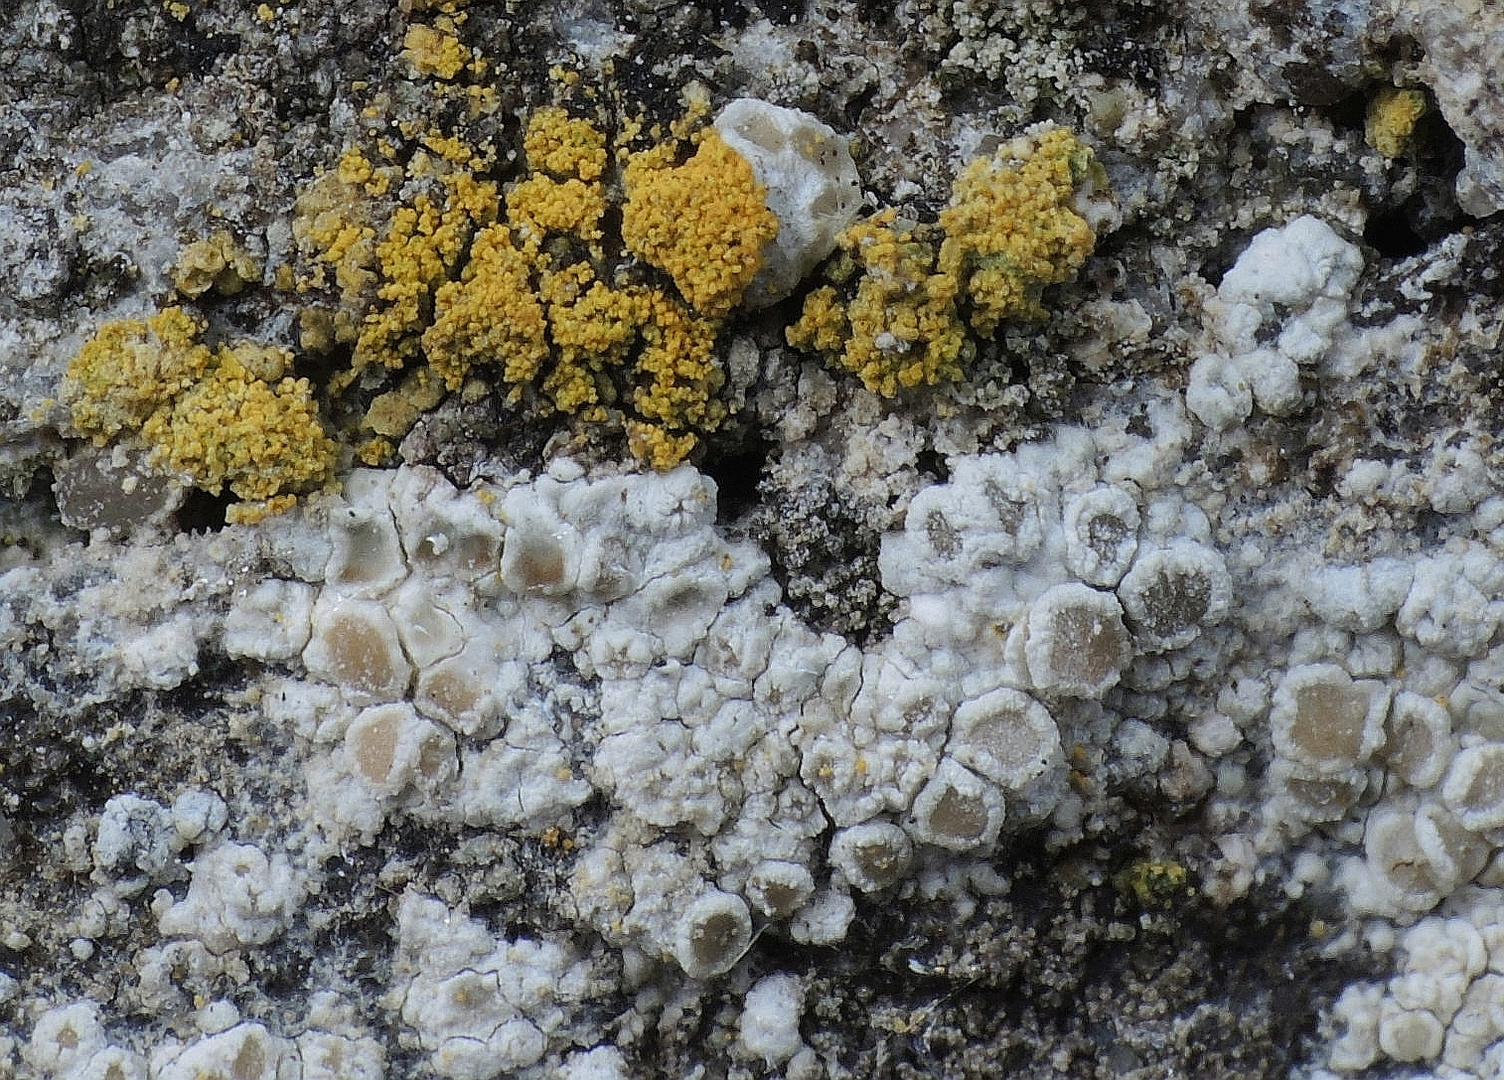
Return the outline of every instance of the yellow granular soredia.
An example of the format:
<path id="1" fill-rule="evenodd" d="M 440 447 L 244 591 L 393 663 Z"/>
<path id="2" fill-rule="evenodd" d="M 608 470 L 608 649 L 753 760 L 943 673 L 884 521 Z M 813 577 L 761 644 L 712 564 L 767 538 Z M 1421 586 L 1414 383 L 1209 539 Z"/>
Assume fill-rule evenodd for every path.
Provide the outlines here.
<path id="1" fill-rule="evenodd" d="M 194 385 L 214 361 L 211 350 L 199 342 L 202 325 L 180 307 L 168 307 L 147 320 L 126 319 L 107 322 L 70 362 L 63 385 L 63 396 L 70 406 L 72 421 L 77 430 L 101 446 L 119 433 L 137 431 L 155 411 Z"/>
<path id="2" fill-rule="evenodd" d="M 622 211 L 622 238 L 631 253 L 668 274 L 684 298 L 703 315 L 718 319 L 734 308 L 762 264 L 762 248 L 777 235 L 778 219 L 765 205 L 766 190 L 758 183 L 748 161 L 726 144 L 712 129 L 704 133 L 695 154 L 683 165 L 665 165 L 661 151 L 633 155 L 625 169 L 626 201 Z"/>
<path id="3" fill-rule="evenodd" d="M 625 363 L 628 351 L 635 344 L 650 309 L 643 289 L 613 289 L 597 279 L 588 264 L 579 263 L 544 276 L 539 293 L 547 307 L 550 337 L 554 345 L 554 362 L 540 389 L 557 410 L 591 419 L 600 419 L 602 379 L 608 371 Z"/>
<path id="4" fill-rule="evenodd" d="M 434 294 L 433 323 L 422 332 L 421 345 L 430 365 L 452 391 L 460 388 L 474 363 L 488 361 L 502 364 L 502 379 L 511 384 L 527 382 L 535 376 L 549 353 L 543 311 L 531 283 L 532 255 L 514 246 L 511 231 L 504 225 L 490 225 L 476 234 L 460 279 L 442 284 Z"/>
<path id="5" fill-rule="evenodd" d="M 725 414 L 725 405 L 714 396 L 724 383 L 724 373 L 714 354 L 718 324 L 693 314 L 672 299 L 655 290 L 650 293 L 651 306 L 650 319 L 642 333 L 644 343 L 637 365 L 638 382 L 633 391 L 633 406 L 642 417 L 671 428 L 711 430 L 718 426 Z"/>
<path id="6" fill-rule="evenodd" d="M 415 76 L 436 77 L 447 80 L 454 79 L 473 59 L 472 51 L 447 30 L 421 24 L 415 24 L 409 27 L 404 38 L 402 57 Z"/>
<path id="7" fill-rule="evenodd" d="M 352 150 L 343 156 L 337 170 L 326 173 L 307 186 L 295 202 L 292 230 L 299 249 L 312 265 L 309 273 L 295 284 L 301 292 L 328 286 L 330 273 L 345 305 L 355 307 L 375 288 L 376 232 L 370 218 L 369 197 L 384 195 L 391 181 L 386 170 L 376 169 L 361 153 Z"/>
<path id="8" fill-rule="evenodd" d="M 262 265 L 226 231 L 220 229 L 208 237 L 186 245 L 180 253 L 174 276 L 174 283 L 179 293 L 189 297 L 197 297 L 212 289 L 221 295 L 229 296 L 239 293 L 247 284 L 260 281 Z"/>
<path id="9" fill-rule="evenodd" d="M 625 425 L 630 453 L 639 460 L 658 470 L 670 469 L 682 463 L 694 449 L 698 441 L 694 434 L 674 435 L 658 425 L 639 421 L 628 421 Z"/>
<path id="10" fill-rule="evenodd" d="M 400 439 L 408 433 L 423 413 L 430 411 L 439 405 L 447 390 L 441 378 L 430 368 L 419 368 L 407 376 L 397 389 L 378 395 L 372 402 L 362 420 L 362 427 L 387 440 Z"/>
<path id="11" fill-rule="evenodd" d="M 546 172 L 559 177 L 591 182 L 601 179 L 607 161 L 606 136 L 587 120 L 570 118 L 564 109 L 551 106 L 538 109 L 533 113 L 524 135 L 524 149 L 529 168 L 536 172 Z"/>
<path id="12" fill-rule="evenodd" d="M 978 335 L 991 337 L 1002 319 L 1044 316 L 1039 297 L 1046 286 L 1070 279 L 1095 247 L 1091 224 L 1075 209 L 1078 196 L 1092 194 L 1103 179 L 1091 151 L 1069 132 L 1057 129 L 1012 141 L 993 156 L 970 163 L 956 180 L 948 206 L 939 213 L 939 250 L 929 238 L 934 228 L 899 229 L 894 211 L 885 211 L 846 230 L 838 240 L 851 271 L 861 273 L 848 303 L 843 305 L 837 287 L 818 288 L 807 297 L 800 319 L 785 331 L 792 347 L 821 352 L 860 377 L 867 389 L 884 396 L 961 377 L 976 348 L 964 322 Z"/>
<path id="13" fill-rule="evenodd" d="M 506 201 L 509 221 L 520 230 L 528 231 L 539 241 L 548 233 L 566 233 L 592 243 L 603 237 L 600 222 L 607 208 L 603 185 L 586 183 L 577 179 L 559 181 L 547 176 L 535 175 L 520 182 L 507 194 Z"/>
<path id="14" fill-rule="evenodd" d="M 956 310 L 957 279 L 935 272 L 933 247 L 915 238 L 911 231 L 894 227 L 895 212 L 886 211 L 843 232 L 838 243 L 864 269 L 852 301 L 843 310 L 832 287 L 819 288 L 808 296 L 800 319 L 786 330 L 786 338 L 793 347 L 821 351 L 833 357 L 841 366 L 858 375 L 868 390 L 889 398 L 903 390 L 959 378 L 973 349 Z"/>
<path id="15" fill-rule="evenodd" d="M 1094 165 L 1092 151 L 1067 130 L 1054 128 L 1036 139 L 1018 139 L 989 158 L 977 159 L 964 168 L 954 184 L 950 204 L 940 213 L 939 224 L 946 235 L 939 252 L 938 271 L 963 283 L 972 307 L 970 323 L 981 335 L 990 336 L 1001 319 L 1044 316 L 1039 297 L 1044 286 L 1069 280 L 1094 249 L 1095 237 L 1090 225 L 1074 208 L 1076 193 Z"/>
<path id="16" fill-rule="evenodd" d="M 431 129 L 422 136 L 425 146 L 441 159 L 462 169 L 474 171 L 486 168 L 494 162 L 492 156 L 487 150 L 475 146 L 456 136 L 446 135 L 437 130 Z"/>
<path id="17" fill-rule="evenodd" d="M 105 325 L 71 362 L 63 384 L 75 427 L 101 445 L 116 435 L 138 432 L 151 449 L 150 461 L 213 493 L 227 485 L 237 495 L 264 505 L 241 513 L 258 516 L 283 504 L 282 495 L 330 479 L 338 448 L 325 434 L 307 380 L 281 377 L 293 359 L 286 350 L 256 342 L 211 349 L 199 340 L 204 326 L 181 308 L 169 307 L 147 320 L 119 320 Z"/>
<path id="18" fill-rule="evenodd" d="M 1424 92 L 1418 89 L 1384 87 L 1378 91 L 1368 105 L 1365 122 L 1365 138 L 1369 146 L 1390 159 L 1401 156 L 1408 148 L 1415 126 L 1426 111 L 1426 100 Z"/>
<path id="19" fill-rule="evenodd" d="M 142 427 L 142 435 L 151 446 L 153 463 L 189 478 L 197 486 L 216 494 L 226 485 L 239 498 L 256 501 L 271 499 L 287 491 L 329 481 L 337 456 L 337 445 L 324 433 L 307 379 L 284 378 L 273 385 L 256 377 L 239 362 L 235 349 L 221 348 L 216 352 L 216 364 L 208 376 L 153 414 Z"/>
<path id="20" fill-rule="evenodd" d="M 426 331 L 425 313 L 436 290 L 449 281 L 476 229 L 494 223 L 499 208 L 496 185 L 464 173 L 443 177 L 447 193 L 442 209 L 427 194 L 419 194 L 412 205 L 397 208 L 387 234 L 375 251 L 380 283 L 376 293 L 382 305 L 366 315 L 354 351 L 353 364 L 356 371 L 373 362 L 397 369 L 418 355 L 421 335 Z"/>

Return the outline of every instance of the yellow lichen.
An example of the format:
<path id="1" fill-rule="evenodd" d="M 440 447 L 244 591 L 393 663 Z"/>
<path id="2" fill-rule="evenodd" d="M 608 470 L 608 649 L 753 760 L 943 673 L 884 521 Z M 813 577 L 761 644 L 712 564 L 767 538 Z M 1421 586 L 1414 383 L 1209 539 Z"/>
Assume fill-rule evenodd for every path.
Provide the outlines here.
<path id="1" fill-rule="evenodd" d="M 858 375 L 868 390 L 889 398 L 902 390 L 959 378 L 973 350 L 956 308 L 957 281 L 953 276 L 935 273 L 935 249 L 908 229 L 895 226 L 895 213 L 887 210 L 846 230 L 839 239 L 840 246 L 862 270 L 853 298 L 843 309 L 834 288 L 824 287 L 809 294 L 800 319 L 786 330 L 786 338 L 793 347 L 820 351 L 836 358 L 842 367 Z"/>
<path id="2" fill-rule="evenodd" d="M 842 254 L 827 273 L 836 284 L 815 289 L 807 298 L 800 319 L 785 331 L 793 347 L 824 353 L 842 367 L 857 374 L 870 391 L 890 397 L 906 389 L 960 378 L 976 349 L 967 326 L 978 335 L 990 338 L 1002 319 L 1044 316 L 1039 297 L 1046 286 L 1068 280 L 1092 252 L 1095 239 L 1090 223 L 1075 208 L 1080 193 L 1103 182 L 1091 151 L 1067 131 L 1057 129 L 1007 144 L 993 156 L 970 163 L 958 177 L 936 227 L 901 227 L 891 209 L 847 229 L 838 240 Z M 854 290 L 846 285 L 856 275 Z"/>
<path id="3" fill-rule="evenodd" d="M 168 307 L 148 320 L 124 319 L 105 324 L 69 364 L 63 390 L 75 428 L 101 445 L 117 435 L 138 433 L 150 449 L 148 462 L 214 494 L 227 487 L 240 498 L 262 504 L 330 480 L 338 448 L 324 432 L 307 380 L 282 376 L 293 360 L 285 350 L 256 342 L 211 348 L 200 341 L 203 325 L 179 307 Z"/>
<path id="4" fill-rule="evenodd" d="M 496 221 L 499 196 L 495 185 L 463 171 L 442 177 L 446 195 L 441 205 L 424 192 L 416 196 L 413 204 L 396 209 L 386 235 L 375 250 L 380 284 L 377 289 L 378 307 L 366 315 L 355 344 L 354 370 L 373 363 L 397 369 L 420 354 L 420 342 L 437 289 L 449 282 L 476 230 Z"/>
<path id="5" fill-rule="evenodd" d="M 494 224 L 478 233 L 470 247 L 469 256 L 459 280 L 442 283 L 433 297 L 433 321 L 421 335 L 422 350 L 432 368 L 452 391 L 460 388 L 473 365 L 484 360 L 502 365 L 502 378 L 513 385 L 533 379 L 548 353 L 543 312 L 530 280 L 533 264 L 531 254 L 514 246 L 510 228 Z"/>
<path id="6" fill-rule="evenodd" d="M 376 441 L 401 439 L 440 388 L 474 401 L 492 385 L 511 402 L 624 431 L 635 454 L 663 468 L 677 463 L 725 419 L 722 366 L 715 350 L 721 319 L 738 301 L 778 226 L 748 163 L 708 130 L 701 134 L 694 155 L 680 165 L 678 158 L 709 106 L 700 100 L 660 144 L 616 159 L 621 175 L 608 177 L 608 139 L 596 125 L 554 105 L 536 109 L 527 121 L 522 140 L 526 170 L 502 189 L 490 177 L 500 155 L 415 120 L 400 120 L 394 129 L 414 147 L 404 164 L 395 147 L 376 145 L 377 160 L 353 149 L 300 196 L 294 228 L 301 260 L 300 290 L 330 290 L 331 301 L 303 311 L 299 323 L 305 347 L 327 351 L 340 344 L 352 346 L 352 365 L 329 383 L 335 394 L 356 383 L 381 389 L 381 368 L 400 373 L 401 387 L 376 395 L 361 425 L 376 436 L 359 446 L 364 459 L 384 459 L 390 450 Z M 433 57 L 448 48 L 429 35 L 408 33 L 408 49 L 441 77 Z M 622 249 L 667 273 L 674 285 L 648 286 Z M 620 237 L 606 237 L 616 190 L 625 190 Z M 635 139 L 639 127 L 627 122 L 623 139 Z"/>
<path id="7" fill-rule="evenodd" d="M 506 196 L 509 221 L 541 240 L 548 232 L 572 234 L 588 242 L 599 241 L 602 236 L 600 222 L 607 209 L 605 193 L 601 183 L 588 184 L 578 179 L 559 181 L 542 174 L 521 181 Z"/>
<path id="8" fill-rule="evenodd" d="M 972 306 L 970 323 L 981 335 L 990 336 L 1003 318 L 1039 318 L 1046 314 L 1038 299 L 1044 286 L 1069 280 L 1093 251 L 1095 238 L 1089 223 L 1074 208 L 1077 190 L 1095 163 L 1091 150 L 1065 129 L 1053 129 L 1034 140 L 1016 140 L 991 157 L 974 161 L 965 167 L 954 184 L 950 204 L 940 214 L 939 223 L 946 236 L 939 253 L 938 271 L 963 282 Z"/>
<path id="9" fill-rule="evenodd" d="M 1390 87 L 1382 87 L 1369 102 L 1365 122 L 1365 137 L 1368 145 L 1388 159 L 1399 157 L 1407 151 L 1416 125 L 1427 109 L 1424 91 L 1416 89 Z"/>
<path id="10" fill-rule="evenodd" d="M 239 293 L 246 285 L 261 280 L 262 264 L 225 230 L 219 230 L 207 237 L 186 245 L 180 253 L 173 281 L 179 293 L 195 298 L 212 289 L 221 295 L 230 296 Z"/>
<path id="11" fill-rule="evenodd" d="M 105 323 L 70 362 L 62 389 L 63 399 L 69 404 L 74 428 L 101 446 L 120 433 L 137 431 L 153 413 L 198 382 L 214 359 L 211 350 L 199 342 L 202 325 L 180 307 L 168 307 L 147 320 L 123 319 Z"/>
<path id="12" fill-rule="evenodd" d="M 295 204 L 292 231 L 299 248 L 309 261 L 309 270 L 297 281 L 297 289 L 304 292 L 327 287 L 332 281 L 346 306 L 358 305 L 375 283 L 376 231 L 370 213 L 369 197 L 385 193 L 385 183 L 366 157 L 353 150 L 344 155 L 338 169 L 318 177 L 303 190 Z"/>
<path id="13" fill-rule="evenodd" d="M 597 279 L 588 264 L 578 263 L 544 276 L 539 293 L 547 307 L 550 337 L 556 350 L 553 366 L 540 386 L 547 400 L 560 411 L 596 421 L 605 415 L 594 407 L 602 404 L 602 390 L 609 385 L 609 372 L 623 363 L 649 313 L 645 289 L 613 289 Z"/>
<path id="14" fill-rule="evenodd" d="M 653 468 L 663 470 L 671 468 L 681 463 L 693 450 L 697 442 L 693 434 L 672 435 L 659 426 L 639 421 L 627 421 L 626 428 L 629 449 L 633 455 Z"/>
<path id="15" fill-rule="evenodd" d="M 733 309 L 762 264 L 762 250 L 778 233 L 778 219 L 766 206 L 766 191 L 757 181 L 749 163 L 712 130 L 705 131 L 694 155 L 682 165 L 665 164 L 663 153 L 650 151 L 632 156 L 625 169 L 626 200 L 622 212 L 622 237 L 629 252 L 667 273 L 686 300 L 704 315 L 718 319 Z"/>
<path id="16" fill-rule="evenodd" d="M 524 150 L 529 167 L 536 172 L 546 172 L 562 178 L 592 182 L 601 178 L 607 161 L 606 140 L 603 133 L 587 120 L 570 118 L 563 108 L 552 106 L 536 110 L 530 120 L 524 136 Z"/>
<path id="17" fill-rule="evenodd" d="M 715 357 L 716 323 L 693 314 L 665 294 L 652 289 L 649 293 L 649 320 L 642 329 L 643 346 L 637 362 L 638 382 L 633 391 L 632 403 L 640 415 L 667 428 L 714 430 L 724 418 L 725 405 L 715 397 L 724 382 L 724 372 Z"/>
<path id="18" fill-rule="evenodd" d="M 452 32 L 453 22 L 441 28 L 416 23 L 409 27 L 404 38 L 402 57 L 414 75 L 452 80 L 473 60 L 473 54 Z"/>
<path id="19" fill-rule="evenodd" d="M 408 375 L 397 389 L 379 395 L 372 401 L 362 421 L 362 427 L 387 440 L 399 439 L 406 435 L 422 414 L 433 409 L 442 401 L 446 388 L 443 382 L 431 368 L 420 368 Z"/>
<path id="20" fill-rule="evenodd" d="M 140 432 L 151 447 L 153 463 L 189 479 L 195 486 L 216 494 L 226 486 L 241 499 L 257 501 L 323 483 L 330 479 L 337 448 L 322 429 L 308 380 L 285 377 L 273 384 L 257 378 L 241 364 L 235 349 L 221 347 L 216 353 L 216 363 L 206 377 L 148 418 Z"/>
<path id="21" fill-rule="evenodd" d="M 1115 883 L 1121 891 L 1132 894 L 1143 908 L 1164 908 L 1169 906 L 1177 899 L 1187 895 L 1188 872 L 1185 866 L 1173 860 L 1160 860 L 1140 859 L 1115 875 Z"/>

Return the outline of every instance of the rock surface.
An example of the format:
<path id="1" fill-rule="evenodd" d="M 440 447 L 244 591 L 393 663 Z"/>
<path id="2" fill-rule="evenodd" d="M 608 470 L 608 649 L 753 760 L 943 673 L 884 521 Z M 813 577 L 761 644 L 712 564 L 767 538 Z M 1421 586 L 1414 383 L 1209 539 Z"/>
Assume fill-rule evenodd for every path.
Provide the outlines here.
<path id="1" fill-rule="evenodd" d="M 1497 430 L 1504 309 L 1504 13 L 1476 0 L 828 4 L 813 0 L 259 3 L 249 0 L 14 0 L 0 21 L 0 1074 L 42 1078 L 711 1077 L 1478 1077 L 1504 1070 L 1504 466 Z M 713 125 L 730 103 L 768 157 L 750 162 Z"/>

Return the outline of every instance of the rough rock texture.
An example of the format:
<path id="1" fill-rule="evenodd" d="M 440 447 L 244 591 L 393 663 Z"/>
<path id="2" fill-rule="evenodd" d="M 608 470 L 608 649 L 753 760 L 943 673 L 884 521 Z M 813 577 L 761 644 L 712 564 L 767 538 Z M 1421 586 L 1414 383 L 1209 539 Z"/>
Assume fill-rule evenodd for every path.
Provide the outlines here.
<path id="1" fill-rule="evenodd" d="M 1504 1070 L 1504 488 L 1499 361 L 1504 324 L 1504 15 L 1486 2 L 1373 0 L 823 4 L 813 0 L 259 3 L 254 0 L 13 0 L 0 15 L 0 1077 L 669 1077 L 1476 1077 Z M 828 251 L 850 202 L 848 146 L 861 184 L 862 228 L 782 300 L 736 306 L 778 211 L 789 242 Z M 883 397 L 828 360 L 871 274 L 895 297 L 864 343 L 913 377 Z M 803 111 L 753 139 L 786 167 L 744 170 L 702 131 L 738 98 Z M 629 174 L 674 188 L 622 232 Z M 992 324 L 988 285 L 1046 313 Z M 1010 226 L 963 224 L 989 198 L 1008 206 Z M 947 364 L 922 369 L 909 350 L 944 337 Z M 775 300 L 814 256 L 781 257 Z M 766 192 L 784 174 L 801 177 L 799 199 Z"/>

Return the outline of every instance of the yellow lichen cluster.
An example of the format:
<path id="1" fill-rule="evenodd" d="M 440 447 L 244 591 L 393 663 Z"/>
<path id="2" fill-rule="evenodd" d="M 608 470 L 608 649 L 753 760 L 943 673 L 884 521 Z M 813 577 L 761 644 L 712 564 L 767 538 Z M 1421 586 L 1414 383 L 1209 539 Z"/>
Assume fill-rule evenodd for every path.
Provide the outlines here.
<path id="1" fill-rule="evenodd" d="M 1084 189 L 1103 182 L 1091 150 L 1063 128 L 1035 136 L 1012 141 L 992 156 L 971 162 L 958 176 L 937 227 L 901 226 L 890 210 L 849 228 L 839 239 L 841 253 L 827 275 L 836 283 L 809 294 L 800 319 L 785 332 L 791 346 L 823 353 L 859 376 L 868 389 L 888 398 L 905 389 L 959 378 L 976 347 L 967 329 L 989 338 L 1003 319 L 1042 317 L 1041 290 L 1072 277 L 1094 248 L 1094 232 L 1075 204 Z"/>
<path id="2" fill-rule="evenodd" d="M 402 57 L 414 74 L 452 80 L 475 61 L 472 51 L 459 40 L 451 19 L 441 19 L 439 25 L 433 26 L 417 23 L 410 26 L 405 35 Z"/>
<path id="3" fill-rule="evenodd" d="M 715 398 L 724 379 L 713 349 L 722 319 L 760 266 L 760 250 L 778 228 L 747 163 L 712 133 L 702 134 L 695 155 L 675 165 L 675 141 L 624 156 L 621 237 L 604 235 L 610 203 L 608 138 L 596 125 L 555 106 L 534 110 L 522 139 L 527 171 L 503 190 L 487 176 L 490 159 L 459 142 L 428 133 L 420 167 L 376 166 L 354 150 L 300 198 L 294 232 L 307 267 L 298 287 L 338 291 L 334 309 L 304 320 L 304 345 L 351 344 L 353 367 L 337 389 L 373 365 L 406 372 L 403 386 L 378 397 L 363 425 L 391 445 L 439 386 L 457 392 L 488 376 L 504 386 L 508 399 L 622 430 L 636 456 L 660 468 L 679 463 L 725 416 L 725 405 Z M 668 273 L 674 288 L 643 284 L 626 253 Z M 390 208 L 383 225 L 373 205 L 392 191 L 419 190 Z M 432 377 L 414 382 L 418 369 Z"/>
<path id="4" fill-rule="evenodd" d="M 970 323 L 981 335 L 990 336 L 1002 319 L 1043 317 L 1046 313 L 1039 300 L 1043 287 L 1071 279 L 1095 247 L 1093 230 L 1074 205 L 1080 185 L 1095 179 L 1094 154 L 1065 129 L 1051 129 L 1036 140 L 1019 140 L 990 157 L 968 163 L 954 183 L 950 204 L 938 216 L 945 237 L 939 253 L 938 272 L 962 282 L 971 306 Z"/>
<path id="5" fill-rule="evenodd" d="M 216 495 L 226 486 L 243 501 L 228 510 L 229 520 L 252 520 L 291 504 L 295 494 L 330 480 L 338 450 L 321 425 L 308 381 L 284 375 L 292 357 L 285 350 L 252 342 L 212 348 L 202 342 L 203 324 L 179 307 L 168 307 L 148 319 L 121 319 L 105 324 L 70 363 L 62 389 L 75 428 L 101 446 L 116 436 L 138 433 L 150 450 L 149 463 Z"/>
<path id="6" fill-rule="evenodd" d="M 236 295 L 247 285 L 261 280 L 262 263 L 243 247 L 226 230 L 219 230 L 207 237 L 189 244 L 181 251 L 175 271 L 174 282 L 179 294 L 195 299 L 211 289 L 223 296 Z"/>
<path id="7" fill-rule="evenodd" d="M 683 296 L 702 314 L 718 319 L 734 308 L 762 264 L 762 250 L 778 233 L 778 219 L 766 206 L 766 191 L 757 181 L 750 164 L 710 129 L 704 133 L 694 155 L 682 165 L 664 164 L 659 154 L 641 153 L 628 166 L 624 175 L 627 197 L 622 213 L 622 235 L 628 249 L 644 261 L 668 273 Z"/>
<path id="8" fill-rule="evenodd" d="M 1424 91 L 1416 89 L 1387 86 L 1380 89 L 1369 102 L 1365 120 L 1365 135 L 1367 143 L 1385 157 L 1393 159 L 1407 152 L 1416 125 L 1427 109 Z"/>
<path id="9" fill-rule="evenodd" d="M 960 378 L 973 349 L 956 307 L 957 277 L 935 272 L 935 247 L 916 236 L 914 230 L 895 225 L 896 213 L 890 209 L 847 229 L 838 242 L 848 258 L 843 271 L 849 275 L 857 265 L 862 271 L 850 302 L 843 305 L 836 287 L 822 286 L 807 297 L 801 318 L 786 330 L 787 341 L 794 347 L 838 357 L 842 366 L 859 376 L 868 390 L 890 398 L 901 390 Z"/>

